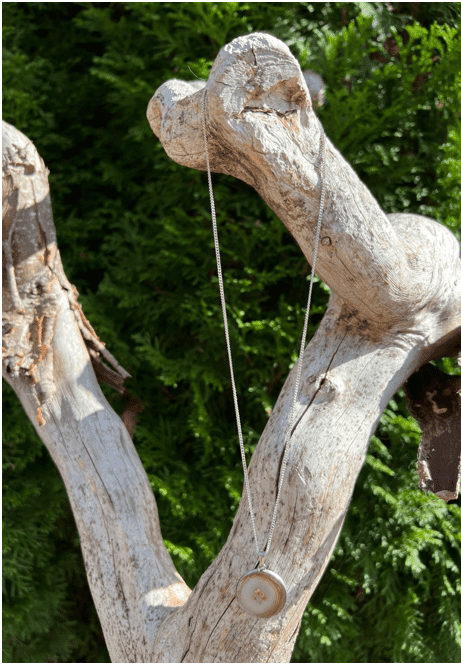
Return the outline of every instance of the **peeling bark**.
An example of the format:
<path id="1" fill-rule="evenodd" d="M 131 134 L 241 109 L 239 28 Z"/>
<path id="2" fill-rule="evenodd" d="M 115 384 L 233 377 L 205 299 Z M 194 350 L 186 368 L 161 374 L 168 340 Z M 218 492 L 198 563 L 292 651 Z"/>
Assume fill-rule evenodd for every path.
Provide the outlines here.
<path id="1" fill-rule="evenodd" d="M 3 208 L 2 241 L 4 262 L 2 276 L 3 298 L 3 325 L 2 348 L 3 371 L 14 379 L 21 378 L 35 387 L 31 392 L 36 403 L 36 418 L 40 425 L 45 424 L 43 408 L 53 397 L 56 387 L 53 377 L 53 342 L 56 320 L 60 310 L 59 298 L 64 290 L 81 333 L 95 361 L 102 365 L 100 354 L 115 367 L 116 373 L 106 367 L 107 372 L 117 376 L 121 385 L 124 379 L 130 377 L 100 341 L 84 314 L 78 301 L 78 291 L 66 278 L 57 246 L 56 235 L 52 213 L 48 181 L 49 172 L 31 141 L 8 123 L 2 122 L 2 186 Z"/>
<path id="2" fill-rule="evenodd" d="M 427 364 L 409 378 L 404 388 L 410 413 L 419 422 L 423 432 L 418 452 L 418 461 L 419 487 L 426 492 L 430 491 L 447 502 L 458 498 L 461 478 L 461 376 L 448 376 L 431 364 Z"/>
<path id="3" fill-rule="evenodd" d="M 341 529 L 370 438 L 390 398 L 405 382 L 415 410 L 420 402 L 429 425 L 436 429 L 454 413 L 450 426 L 457 428 L 458 384 L 427 373 L 428 361 L 461 350 L 461 268 L 459 243 L 444 225 L 416 214 L 385 214 L 350 166 L 326 137 L 325 179 L 326 201 L 316 271 L 332 291 L 326 314 L 305 352 L 292 443 L 268 566 L 285 580 L 288 590 L 286 607 L 267 621 L 244 615 L 234 598 L 238 579 L 256 563 L 245 491 L 225 546 L 191 593 L 176 571 L 164 546 L 152 490 L 124 424 L 109 407 L 98 386 L 88 352 L 104 354 L 123 378 L 127 374 L 108 353 L 83 315 L 61 266 L 52 219 L 45 168 L 29 140 L 8 126 L 4 158 L 4 309 L 6 313 L 3 371 L 52 456 L 64 480 L 80 534 L 89 583 L 113 662 L 289 662 L 304 610 L 329 561 Z M 159 87 L 148 107 L 149 124 L 171 158 L 188 167 L 207 170 L 201 120 L 202 98 L 206 92 L 206 122 L 212 171 L 233 175 L 252 185 L 279 216 L 311 263 L 320 194 L 319 151 L 321 130 L 303 74 L 286 45 L 266 33 L 237 38 L 219 52 L 207 83 L 170 81 Z M 249 472 L 258 533 L 267 539 L 297 367 L 291 370 L 252 458 Z M 440 491 L 457 492 L 455 460 L 450 469 Z M 428 376 L 430 390 L 418 391 L 420 369 Z M 434 481 L 435 469 L 424 450 L 424 460 Z M 446 439 L 437 435 L 437 446 L 444 448 Z"/>

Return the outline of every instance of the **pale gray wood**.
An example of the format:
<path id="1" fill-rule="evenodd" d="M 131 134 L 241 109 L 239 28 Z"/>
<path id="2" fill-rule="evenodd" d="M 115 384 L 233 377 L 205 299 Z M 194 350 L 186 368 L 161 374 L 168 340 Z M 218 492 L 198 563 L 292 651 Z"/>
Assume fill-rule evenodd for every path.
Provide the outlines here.
<path id="1" fill-rule="evenodd" d="M 56 243 L 46 168 L 32 142 L 11 125 L 3 123 L 4 238 L 11 227 L 16 285 L 25 313 L 20 314 L 9 296 L 9 283 L 3 283 L 3 376 L 13 388 L 57 466 L 65 484 L 79 533 L 88 580 L 112 661 L 117 662 L 150 662 L 156 630 L 172 607 L 183 604 L 190 590 L 176 571 L 163 543 L 155 500 L 149 481 L 125 425 L 108 404 L 97 382 L 88 351 L 94 351 L 85 335 L 91 327 L 83 324 L 81 315 L 75 310 L 76 302 L 71 286 L 64 276 Z M 38 323 L 46 314 L 52 322 L 48 349 L 37 341 Z M 127 374 L 115 360 L 122 374 Z"/>
<path id="2" fill-rule="evenodd" d="M 391 396 L 415 371 L 430 360 L 461 346 L 461 269 L 459 243 L 443 225 L 420 215 L 385 215 L 373 197 L 330 141 L 326 139 L 326 202 L 317 271 L 332 291 L 327 312 L 306 350 L 296 411 L 297 420 L 269 563 L 288 585 L 286 609 L 267 621 L 249 617 L 240 610 L 234 598 L 238 579 L 256 563 L 245 493 L 226 544 L 184 604 L 188 591 L 163 545 L 153 493 L 127 431 L 102 396 L 92 369 L 83 324 L 77 320 L 63 276 L 53 281 L 53 269 L 45 254 L 45 284 L 52 284 L 52 369 L 47 372 L 52 385 L 42 398 L 24 371 L 14 374 L 16 341 L 9 342 L 3 366 L 6 379 L 12 385 L 62 474 L 78 526 L 90 586 L 113 662 L 289 662 L 304 610 L 327 565 L 340 532 L 370 438 Z M 251 184 L 282 219 L 310 263 L 320 195 L 319 160 L 320 128 L 302 72 L 286 45 L 269 35 L 257 33 L 236 39 L 220 51 L 206 84 L 171 81 L 161 86 L 148 105 L 148 121 L 169 155 L 181 165 L 206 170 L 200 105 L 206 89 L 208 137 L 212 171 L 230 174 Z M 267 539 L 297 366 L 291 370 L 252 458 L 250 475 L 258 532 Z M 38 304 L 27 299 L 20 277 L 16 293 L 11 279 L 7 282 L 6 315 L 19 321 L 21 302 L 33 321 Z M 22 193 L 26 178 L 20 174 L 9 187 L 9 202 Z M 38 222 L 33 202 L 22 204 L 32 228 Z M 47 352 L 34 368 L 39 383 L 47 360 Z M 3 162 L 7 178 L 15 165 L 7 154 Z M 50 208 L 47 190 L 42 181 L 41 199 Z M 20 276 L 21 265 L 12 259 L 12 273 Z M 37 245 L 45 253 L 47 230 Z M 20 162 L 19 147 L 13 157 Z M 44 352 L 32 349 L 39 358 Z"/>

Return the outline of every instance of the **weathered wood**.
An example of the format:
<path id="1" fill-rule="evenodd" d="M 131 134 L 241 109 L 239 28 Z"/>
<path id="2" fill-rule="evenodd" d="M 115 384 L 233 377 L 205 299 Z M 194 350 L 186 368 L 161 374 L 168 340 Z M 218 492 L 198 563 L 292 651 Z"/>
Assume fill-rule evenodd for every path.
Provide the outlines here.
<path id="1" fill-rule="evenodd" d="M 96 353 L 92 330 L 79 308 L 73 288 L 65 278 L 56 244 L 46 167 L 31 141 L 13 127 L 3 122 L 4 237 L 11 243 L 15 284 L 25 312 L 21 314 L 9 294 L 11 280 L 3 281 L 3 316 L 6 323 L 3 336 L 3 376 L 13 388 L 57 466 L 64 482 L 79 532 L 89 584 L 112 660 L 118 662 L 150 662 L 156 628 L 172 608 L 184 603 L 190 591 L 175 569 L 163 543 L 154 496 L 148 479 L 125 425 L 109 405 L 101 391 L 94 372 L 89 352 Z M 45 348 L 39 322 L 47 314 L 53 328 Z M 130 375 L 114 361 L 122 377 Z"/>
<path id="2" fill-rule="evenodd" d="M 53 353 L 53 365 L 47 374 L 52 386 L 41 402 L 24 371 L 16 374 L 9 350 L 3 369 L 62 474 L 78 526 L 91 590 L 113 662 L 289 662 L 304 610 L 327 565 L 341 529 L 370 438 L 389 399 L 407 379 L 430 360 L 461 347 L 461 269 L 459 244 L 445 226 L 420 215 L 385 215 L 369 191 L 327 138 L 326 141 L 326 203 L 316 272 L 332 290 L 327 312 L 305 352 L 292 446 L 268 565 L 288 584 L 286 609 L 268 621 L 250 617 L 240 610 L 235 599 L 237 581 L 256 562 L 245 492 L 226 544 L 185 602 L 188 592 L 163 545 L 154 498 L 145 473 L 123 423 L 108 406 L 96 382 L 81 327 L 75 317 L 63 279 L 47 278 L 53 298 L 53 327 L 46 340 Z M 206 92 L 206 121 L 212 171 L 234 175 L 252 185 L 284 222 L 310 263 L 320 195 L 319 156 L 320 128 L 301 69 L 285 45 L 268 34 L 254 34 L 234 40 L 220 51 L 206 84 L 171 81 L 161 86 L 149 104 L 147 118 L 171 158 L 185 166 L 206 170 L 201 118 L 203 96 Z M 266 543 L 297 367 L 292 368 L 251 460 L 250 477 L 257 529 Z M 36 318 L 37 302 L 30 305 L 22 288 L 13 289 L 27 258 L 12 254 L 8 259 L 7 311 Z M 18 149 L 6 158 L 6 173 L 19 163 L 25 173 L 8 187 L 9 202 L 21 195 L 29 162 Z M 43 179 L 41 196 L 22 205 L 29 228 L 41 227 L 36 211 L 50 200 Z M 16 234 L 14 203 L 7 219 L 11 247 Z M 49 266 L 43 236 L 33 253 L 41 252 Z M 39 383 L 46 356 L 35 368 Z M 33 269 L 39 272 L 44 261 L 35 260 Z M 38 404 L 42 409 L 42 426 L 37 420 Z"/>

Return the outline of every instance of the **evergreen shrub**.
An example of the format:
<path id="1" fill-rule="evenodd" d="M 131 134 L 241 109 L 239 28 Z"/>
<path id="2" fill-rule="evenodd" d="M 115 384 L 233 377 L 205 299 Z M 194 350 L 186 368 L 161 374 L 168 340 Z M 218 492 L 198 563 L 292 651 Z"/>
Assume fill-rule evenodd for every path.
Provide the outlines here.
<path id="1" fill-rule="evenodd" d="M 407 211 L 431 216 L 448 226 L 461 240 L 460 190 L 461 109 L 459 3 L 393 3 L 391 12 L 387 3 L 4 3 L 3 117 L 32 139 L 50 170 L 51 194 L 60 250 L 68 279 L 78 287 L 83 309 L 103 341 L 133 377 L 126 387 L 145 404 L 133 439 L 156 495 L 165 543 L 181 576 L 193 587 L 227 538 L 240 499 L 243 481 L 218 294 L 206 175 L 171 162 L 149 127 L 144 114 L 151 95 L 168 78 L 206 78 L 219 49 L 235 37 L 263 29 L 286 42 L 303 67 L 319 71 L 326 83 L 326 102 L 317 111 L 328 135 L 387 212 Z M 461 662 L 460 591 L 461 515 L 460 500 L 447 505 L 417 489 L 416 454 L 421 433 L 399 390 L 388 406 L 371 442 L 334 555 L 305 613 L 293 657 L 294 662 Z M 3 661 L 109 662 L 109 658 L 85 577 L 78 535 L 61 478 L 11 389 L 4 385 Z M 234 363 L 246 451 L 250 458 L 298 350 L 310 270 L 288 231 L 252 189 L 229 176 L 213 176 Z M 316 276 L 308 338 L 313 336 L 327 305 L 329 290 Z M 118 414 L 124 410 L 124 400 L 102 385 L 106 397 Z M 436 363 L 448 374 L 461 373 L 453 358 Z"/>

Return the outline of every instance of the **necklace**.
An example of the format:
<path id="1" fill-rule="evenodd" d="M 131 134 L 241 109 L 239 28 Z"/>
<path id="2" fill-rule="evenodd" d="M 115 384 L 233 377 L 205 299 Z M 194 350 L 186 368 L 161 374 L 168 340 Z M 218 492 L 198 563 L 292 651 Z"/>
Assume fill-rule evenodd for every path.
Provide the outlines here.
<path id="1" fill-rule="evenodd" d="M 261 618 L 268 618 L 282 611 L 286 601 L 286 587 L 282 578 L 266 566 L 265 559 L 269 553 L 276 522 L 277 512 L 289 453 L 294 422 L 294 412 L 298 394 L 305 344 L 315 268 L 319 244 L 321 224 L 323 215 L 325 189 L 324 184 L 325 134 L 321 124 L 320 172 L 321 182 L 321 194 L 315 240 L 310 284 L 298 363 L 293 400 L 289 418 L 289 424 L 284 441 L 284 450 L 276 497 L 267 543 L 264 550 L 260 549 L 257 535 L 242 433 L 234 377 L 221 264 L 215 207 L 210 168 L 205 119 L 205 91 L 202 100 L 202 125 L 204 138 L 211 212 L 219 286 L 228 355 L 238 434 L 251 522 L 258 561 L 256 568 L 245 573 L 238 582 L 236 596 L 239 606 L 248 614 Z"/>

